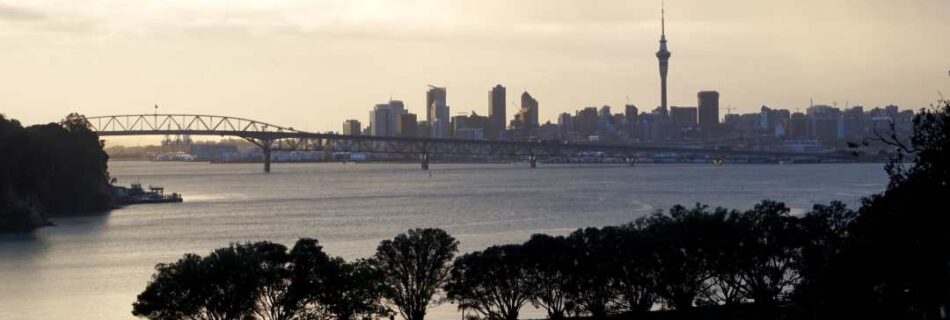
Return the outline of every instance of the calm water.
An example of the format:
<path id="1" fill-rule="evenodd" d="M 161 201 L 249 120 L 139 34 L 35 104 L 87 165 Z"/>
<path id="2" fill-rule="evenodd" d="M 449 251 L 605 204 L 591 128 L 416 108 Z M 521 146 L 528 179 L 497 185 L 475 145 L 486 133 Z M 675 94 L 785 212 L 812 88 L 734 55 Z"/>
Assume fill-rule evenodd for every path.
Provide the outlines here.
<path id="1" fill-rule="evenodd" d="M 880 164 L 805 165 L 709 165 L 575 166 L 543 164 L 533 171 L 524 164 L 477 165 L 465 164 L 434 164 L 432 172 L 423 172 L 414 164 L 275 164 L 273 174 L 263 175 L 259 164 L 218 165 L 193 163 L 112 162 L 110 170 L 124 185 L 134 181 L 165 186 L 167 190 L 184 194 L 183 204 L 138 205 L 117 210 L 106 216 L 56 219 L 58 226 L 42 229 L 32 234 L 0 236 L 0 319 L 130 319 L 131 303 L 146 284 L 156 263 L 174 261 L 187 251 L 202 254 L 235 241 L 272 240 L 290 245 L 299 237 L 317 237 L 329 253 L 353 259 L 370 255 L 379 241 L 414 227 L 443 227 L 460 240 L 462 251 L 476 250 L 489 245 L 524 241 L 533 233 L 565 234 L 579 227 L 620 224 L 673 204 L 702 202 L 717 206 L 748 208 L 764 197 L 784 201 L 800 213 L 816 203 L 839 199 L 855 205 L 861 197 L 881 190 L 887 182 Z M 442 306 L 431 311 L 432 319 L 458 319 L 453 306 Z"/>

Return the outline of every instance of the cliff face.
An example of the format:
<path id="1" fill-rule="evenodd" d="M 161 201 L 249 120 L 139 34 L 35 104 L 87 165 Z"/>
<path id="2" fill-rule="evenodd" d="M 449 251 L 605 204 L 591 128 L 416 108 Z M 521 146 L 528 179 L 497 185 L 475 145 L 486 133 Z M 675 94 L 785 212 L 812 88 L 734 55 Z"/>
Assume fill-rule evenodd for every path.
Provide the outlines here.
<path id="1" fill-rule="evenodd" d="M 47 124 L 24 128 L 15 120 L 9 120 L 0 115 L 0 231 L 25 231 L 48 225 L 47 217 L 54 215 L 74 215 L 105 211 L 109 209 L 112 202 L 107 165 L 108 157 L 98 136 L 87 128 L 84 118 L 75 114 L 69 116 L 63 124 Z"/>

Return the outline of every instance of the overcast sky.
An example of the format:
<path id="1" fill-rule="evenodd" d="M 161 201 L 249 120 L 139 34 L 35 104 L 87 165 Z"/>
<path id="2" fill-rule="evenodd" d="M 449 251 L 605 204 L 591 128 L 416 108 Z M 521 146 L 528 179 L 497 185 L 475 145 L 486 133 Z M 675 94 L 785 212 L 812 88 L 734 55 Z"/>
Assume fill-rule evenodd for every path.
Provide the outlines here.
<path id="1" fill-rule="evenodd" d="M 356 118 L 367 124 L 369 108 L 392 97 L 403 101 L 423 119 L 426 84 L 446 86 L 451 113 L 487 112 L 487 91 L 498 82 L 508 88 L 508 100 L 515 103 L 525 89 L 540 101 L 542 122 L 586 106 L 612 105 L 618 113 L 627 100 L 647 110 L 659 104 L 659 84 L 656 56 L 660 27 L 660 1 L 631 0 L 450 0 L 166 1 L 0 1 L 0 112 L 29 124 L 59 120 L 73 110 L 89 115 L 151 113 L 156 103 L 162 112 L 221 114 L 239 116 L 312 131 L 340 130 L 343 119 Z M 818 103 L 845 105 L 923 107 L 939 99 L 938 90 L 950 95 L 950 0 L 668 0 L 667 5 L 667 32 L 670 52 L 670 105 L 695 105 L 697 90 L 719 90 L 723 110 L 732 105 L 732 112 L 751 112 L 763 105 L 803 110 L 812 98 Z M 515 112 L 509 103 L 509 118 Z"/>

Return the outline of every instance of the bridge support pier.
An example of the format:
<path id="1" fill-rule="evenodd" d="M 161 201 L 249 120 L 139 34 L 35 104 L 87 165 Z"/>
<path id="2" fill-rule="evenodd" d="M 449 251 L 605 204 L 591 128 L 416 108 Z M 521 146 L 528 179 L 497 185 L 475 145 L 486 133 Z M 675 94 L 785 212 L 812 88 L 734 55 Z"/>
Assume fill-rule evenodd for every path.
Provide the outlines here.
<path id="1" fill-rule="evenodd" d="M 271 171 L 271 147 L 270 143 L 266 143 L 262 146 L 263 152 L 263 156 L 264 172 L 266 173 L 270 173 Z"/>
<path id="2" fill-rule="evenodd" d="M 636 158 L 634 155 L 630 155 L 625 158 L 625 162 L 631 167 L 634 167 L 636 162 Z"/>
<path id="3" fill-rule="evenodd" d="M 714 159 L 713 157 L 712 164 L 719 166 L 723 165 L 724 161 L 722 157 L 715 157 Z"/>
<path id="4" fill-rule="evenodd" d="M 532 169 L 536 169 L 538 160 L 537 156 L 533 155 L 529 155 L 528 157 L 528 161 L 530 166 Z"/>
<path id="5" fill-rule="evenodd" d="M 420 154 L 420 158 L 421 168 L 423 170 L 429 170 L 429 154 L 427 153 L 422 153 L 424 154 Z"/>

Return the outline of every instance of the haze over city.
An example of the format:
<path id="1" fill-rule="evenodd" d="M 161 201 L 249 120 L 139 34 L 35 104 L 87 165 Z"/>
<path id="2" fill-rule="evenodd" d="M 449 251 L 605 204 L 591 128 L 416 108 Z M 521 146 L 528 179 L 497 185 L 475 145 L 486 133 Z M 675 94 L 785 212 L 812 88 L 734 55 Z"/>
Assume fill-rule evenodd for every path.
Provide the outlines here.
<path id="1" fill-rule="evenodd" d="M 540 101 L 540 122 L 555 121 L 558 113 L 607 104 L 619 109 L 628 101 L 647 111 L 660 104 L 655 52 L 660 31 L 660 2 L 602 1 L 347 1 L 294 2 L 216 1 L 203 2 L 175 1 L 136 3 L 116 1 L 67 2 L 0 2 L 0 71 L 0 109 L 28 124 L 55 121 L 74 111 L 90 115 L 152 112 L 156 103 L 162 112 L 184 112 L 241 116 L 310 131 L 339 131 L 341 120 L 353 118 L 365 121 L 372 106 L 392 98 L 404 101 L 409 112 L 424 114 L 426 84 L 446 87 L 452 114 L 476 112 L 487 115 L 487 91 L 496 84 L 507 86 L 511 102 L 525 89 Z M 950 29 L 950 2 L 938 0 L 892 1 L 667 1 L 667 34 L 670 49 L 669 104 L 696 106 L 696 91 L 715 90 L 721 92 L 720 112 L 755 112 L 761 105 L 803 110 L 813 97 L 817 103 L 874 107 L 893 104 L 912 109 L 929 105 L 948 84 L 946 31 Z M 518 110 L 509 105 L 507 119 Z"/>

